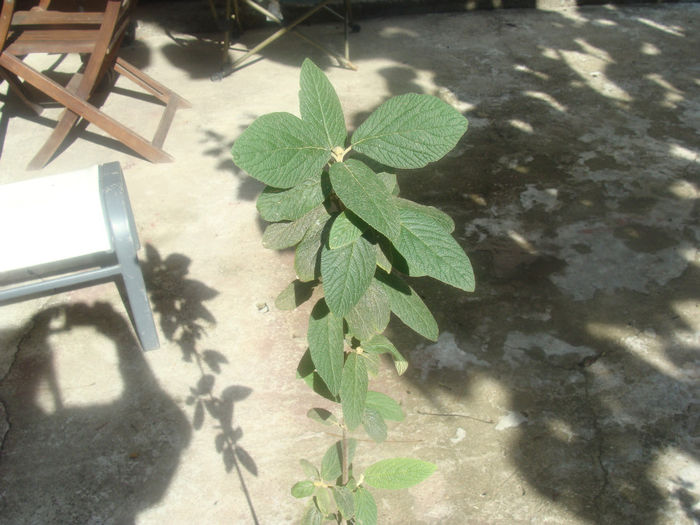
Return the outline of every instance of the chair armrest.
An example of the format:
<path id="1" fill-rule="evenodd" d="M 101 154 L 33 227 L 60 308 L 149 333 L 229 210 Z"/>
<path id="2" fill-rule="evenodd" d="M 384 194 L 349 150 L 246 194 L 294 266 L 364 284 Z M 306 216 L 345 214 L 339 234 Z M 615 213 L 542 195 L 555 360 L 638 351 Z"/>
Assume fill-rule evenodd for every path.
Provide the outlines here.
<path id="1" fill-rule="evenodd" d="M 9 29 L 15 7 L 15 0 L 3 0 L 2 10 L 0 12 L 0 53 L 4 47 L 5 42 Z"/>

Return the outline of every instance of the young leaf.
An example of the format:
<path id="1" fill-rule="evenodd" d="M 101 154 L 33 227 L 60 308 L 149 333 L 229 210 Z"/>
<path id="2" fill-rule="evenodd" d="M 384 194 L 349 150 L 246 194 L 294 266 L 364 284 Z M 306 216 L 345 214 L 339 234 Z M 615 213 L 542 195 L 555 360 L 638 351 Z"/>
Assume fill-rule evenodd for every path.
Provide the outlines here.
<path id="1" fill-rule="evenodd" d="M 323 245 L 321 252 L 321 272 L 325 297 L 330 310 L 339 317 L 344 317 L 359 300 L 371 284 L 376 265 L 375 249 L 364 237 L 360 237 L 354 242 L 341 248 L 332 250 Z"/>
<path id="2" fill-rule="evenodd" d="M 332 187 L 344 205 L 370 226 L 392 241 L 398 239 L 400 232 L 400 217 L 392 196 L 390 192 L 385 185 L 373 171 L 360 161 L 355 159 L 350 159 L 343 162 L 333 164 L 329 171 Z"/>
<path id="3" fill-rule="evenodd" d="M 299 100 L 302 120 L 311 124 L 322 138 L 325 146 L 330 150 L 336 146 L 345 147 L 346 131 L 344 117 L 339 99 L 333 87 L 323 72 L 310 60 L 305 59 L 301 67 Z"/>
<path id="4" fill-rule="evenodd" d="M 400 210 L 414 210 L 430 217 L 436 221 L 439 225 L 449 233 L 453 232 L 455 228 L 455 224 L 452 218 L 447 214 L 432 206 L 425 206 L 409 200 L 401 198 L 395 198 L 394 201 L 399 209 Z"/>
<path id="5" fill-rule="evenodd" d="M 383 182 L 389 192 L 390 193 L 395 196 L 399 194 L 399 189 L 397 181 L 397 177 L 395 174 L 386 172 L 379 172 L 375 175 Z"/>
<path id="6" fill-rule="evenodd" d="M 296 498 L 304 498 L 312 496 L 314 492 L 315 488 L 313 481 L 305 480 L 295 483 L 291 490 L 291 494 Z"/>
<path id="7" fill-rule="evenodd" d="M 365 409 L 365 405 L 368 388 L 368 376 L 365 362 L 358 354 L 353 352 L 348 355 L 342 371 L 342 376 L 340 392 L 344 419 L 349 430 L 356 428 L 362 421 Z"/>
<path id="8" fill-rule="evenodd" d="M 312 296 L 313 290 L 317 283 L 315 282 L 302 282 L 297 279 L 290 283 L 278 296 L 275 300 L 275 306 L 281 310 L 293 310 L 308 300 Z"/>
<path id="9" fill-rule="evenodd" d="M 407 370 L 408 364 L 406 360 L 389 340 L 383 335 L 380 334 L 375 336 L 370 340 L 363 343 L 363 349 L 368 353 L 374 353 L 378 354 L 385 353 L 389 353 L 394 361 L 394 364 L 398 374 L 401 375 Z"/>
<path id="10" fill-rule="evenodd" d="M 325 487 L 320 487 L 316 490 L 315 497 L 315 501 L 318 508 L 323 516 L 325 517 L 335 512 L 336 508 L 330 489 Z"/>
<path id="11" fill-rule="evenodd" d="M 406 417 L 400 405 L 392 398 L 382 393 L 374 391 L 368 391 L 366 402 L 366 408 L 376 410 L 384 419 L 396 421 L 401 421 Z"/>
<path id="12" fill-rule="evenodd" d="M 341 486 L 336 486 L 331 488 L 336 504 L 343 518 L 347 520 L 351 519 L 355 515 L 353 494 L 347 487 Z"/>
<path id="13" fill-rule="evenodd" d="M 387 489 L 401 489 L 408 488 L 417 484 L 429 477 L 438 468 L 434 464 L 411 458 L 392 458 L 379 461 L 368 467 L 364 473 L 364 482 L 368 485 L 376 488 Z"/>
<path id="14" fill-rule="evenodd" d="M 316 503 L 312 501 L 310 505 L 307 508 L 301 520 L 300 525 L 321 525 L 323 522 L 323 516 L 317 507 Z"/>
<path id="15" fill-rule="evenodd" d="M 386 272 L 390 273 L 392 269 L 392 264 L 388 257 L 386 256 L 381 247 L 380 244 L 375 244 L 377 262 L 377 266 L 378 266 Z"/>
<path id="16" fill-rule="evenodd" d="M 355 525 L 377 525 L 377 506 L 373 496 L 368 490 L 363 487 L 359 487 L 354 493 L 355 513 Z"/>
<path id="17" fill-rule="evenodd" d="M 337 249 L 352 243 L 356 241 L 363 233 L 367 226 L 348 210 L 345 210 L 335 217 L 330 230 L 328 242 L 330 249 Z"/>
<path id="18" fill-rule="evenodd" d="M 387 426 L 381 414 L 376 410 L 372 408 L 366 407 L 362 423 L 365 430 L 371 439 L 378 443 L 386 440 L 387 434 Z"/>
<path id="19" fill-rule="evenodd" d="M 258 198 L 256 205 L 261 217 L 268 222 L 289 221 L 294 221 L 300 218 L 323 202 L 327 196 L 320 178 L 315 174 L 314 176 L 289 189 L 280 189 L 268 186 L 263 191 Z M 328 175 L 324 173 L 322 177 L 327 179 Z"/>
<path id="20" fill-rule="evenodd" d="M 311 389 L 319 395 L 333 402 L 339 402 L 337 395 L 333 395 L 328 389 L 326 384 L 321 377 L 315 370 L 315 367 L 311 357 L 310 351 L 308 349 L 303 355 L 297 367 L 297 377 L 301 378 Z"/>
<path id="21" fill-rule="evenodd" d="M 350 332 L 358 339 L 362 341 L 367 340 L 376 334 L 382 333 L 386 328 L 389 322 L 391 312 L 389 302 L 383 287 L 374 279 L 365 293 L 345 317 Z"/>
<path id="22" fill-rule="evenodd" d="M 317 468 L 307 460 L 301 458 L 300 463 L 306 476 L 315 480 L 320 478 L 320 474 Z"/>
<path id="23" fill-rule="evenodd" d="M 322 460 L 321 467 L 321 475 L 322 479 L 328 482 L 334 482 L 342 475 L 342 463 L 341 459 L 342 451 L 342 445 L 341 441 L 338 441 L 327 450 Z M 352 464 L 357 443 L 355 439 L 348 439 L 348 465 Z"/>
<path id="24" fill-rule="evenodd" d="M 316 223 L 311 226 L 304 237 L 298 245 L 295 251 L 294 267 L 298 278 L 303 282 L 315 281 L 320 275 L 320 253 L 324 230 L 328 221 Z"/>
<path id="25" fill-rule="evenodd" d="M 330 218 L 324 206 L 318 206 L 299 219 L 293 222 L 283 222 L 270 224 L 264 232 L 262 240 L 263 246 L 269 249 L 282 250 L 298 244 L 313 225 L 323 224 Z"/>
<path id="26" fill-rule="evenodd" d="M 344 343 L 342 318 L 335 316 L 328 308 L 324 299 L 319 299 L 311 313 L 307 335 L 311 357 L 317 371 L 328 387 L 329 391 L 334 395 L 338 394 L 341 384 L 341 379 L 343 368 L 343 347 Z"/>
<path id="27" fill-rule="evenodd" d="M 431 340 L 437 341 L 439 333 L 437 323 L 432 315 L 430 311 L 416 292 L 402 280 L 393 274 L 387 274 L 381 270 L 377 270 L 376 278 L 382 285 L 388 297 L 391 309 L 404 323 L 418 333 Z"/>
<path id="28" fill-rule="evenodd" d="M 353 134 L 351 142 L 353 149 L 379 162 L 392 167 L 401 169 L 420 168 L 441 158 L 453 148 L 467 129 L 467 119 L 447 103 L 429 95 L 407 94 L 391 98 L 374 111 L 362 125 Z"/>
<path id="29" fill-rule="evenodd" d="M 337 418 L 329 411 L 325 409 L 319 408 L 312 408 L 307 413 L 307 417 L 324 425 L 328 426 L 337 423 Z"/>
<path id="30" fill-rule="evenodd" d="M 291 188 L 319 173 L 331 158 L 331 150 L 320 141 L 312 124 L 308 123 L 289 113 L 271 113 L 260 117 L 251 124 L 235 142 L 232 149 L 234 163 L 254 178 L 270 186 L 277 188 Z"/>
<path id="31" fill-rule="evenodd" d="M 446 283 L 469 292 L 474 291 L 474 276 L 470 261 L 460 246 L 448 232 L 430 215 L 415 207 L 402 207 L 400 211 L 401 219 L 401 234 L 394 246 L 403 257 L 408 265 L 409 275 L 414 276 L 428 275 Z"/>

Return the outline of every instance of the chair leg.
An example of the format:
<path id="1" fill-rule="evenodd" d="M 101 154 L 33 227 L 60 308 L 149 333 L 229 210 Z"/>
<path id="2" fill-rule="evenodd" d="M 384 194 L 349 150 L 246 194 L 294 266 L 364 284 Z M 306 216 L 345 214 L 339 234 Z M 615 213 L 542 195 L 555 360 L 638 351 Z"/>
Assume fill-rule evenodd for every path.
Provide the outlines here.
<path id="1" fill-rule="evenodd" d="M 138 262 L 136 251 L 138 244 L 137 232 L 133 228 L 133 217 L 123 176 L 118 163 L 110 163 L 100 167 L 100 179 L 104 202 L 109 224 L 113 235 L 114 246 L 117 258 L 121 271 L 123 290 L 120 286 L 120 291 L 127 295 L 124 299 L 132 321 L 143 349 L 148 350 L 157 349 L 160 345 L 141 269 Z"/>
<path id="2" fill-rule="evenodd" d="M 83 99 L 67 91 L 61 86 L 13 56 L 6 53 L 0 56 L 0 65 L 20 76 L 45 93 L 72 112 L 79 115 L 100 128 L 114 138 L 152 162 L 171 162 L 173 158 L 164 151 L 107 115 Z"/>

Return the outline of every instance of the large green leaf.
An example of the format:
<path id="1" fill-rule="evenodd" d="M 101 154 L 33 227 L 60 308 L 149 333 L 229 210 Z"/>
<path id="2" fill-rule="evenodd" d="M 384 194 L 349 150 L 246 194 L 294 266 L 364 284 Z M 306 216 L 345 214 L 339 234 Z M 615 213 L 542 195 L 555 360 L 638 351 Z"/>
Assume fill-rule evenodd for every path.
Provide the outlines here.
<path id="1" fill-rule="evenodd" d="M 349 430 L 356 428 L 362 421 L 365 409 L 366 398 L 368 389 L 368 375 L 364 359 L 354 352 L 348 355 L 343 368 L 340 393 L 344 420 Z"/>
<path id="2" fill-rule="evenodd" d="M 401 234 L 394 246 L 405 260 L 408 266 L 409 275 L 414 276 L 428 275 L 446 283 L 469 292 L 474 290 L 474 277 L 471 263 L 461 247 L 432 215 L 417 207 L 411 206 L 402 206 L 400 210 L 401 222 Z"/>
<path id="3" fill-rule="evenodd" d="M 320 525 L 324 522 L 323 516 L 319 509 L 317 508 L 316 503 L 312 501 L 306 510 L 301 520 L 300 525 Z"/>
<path id="4" fill-rule="evenodd" d="M 280 189 L 267 186 L 259 196 L 256 205 L 261 217 L 268 222 L 287 221 L 297 220 L 323 202 L 327 196 L 329 182 L 322 183 L 322 179 L 329 179 L 325 171 L 322 177 L 314 176 L 289 189 Z"/>
<path id="5" fill-rule="evenodd" d="M 353 214 L 349 210 L 345 210 L 335 217 L 330 230 L 328 244 L 331 249 L 337 249 L 356 241 L 363 233 L 367 226 Z"/>
<path id="6" fill-rule="evenodd" d="M 350 159 L 343 162 L 333 164 L 329 170 L 331 184 L 337 195 L 346 207 L 377 231 L 391 240 L 397 240 L 400 233 L 400 219 L 398 211 L 391 194 L 384 182 L 373 171 L 360 161 L 355 159 Z"/>
<path id="7" fill-rule="evenodd" d="M 389 323 L 391 310 L 386 293 L 381 285 L 375 279 L 358 302 L 345 317 L 350 333 L 361 341 L 370 339 L 371 337 L 384 331 Z"/>
<path id="8" fill-rule="evenodd" d="M 377 411 L 384 419 L 397 421 L 401 421 L 406 417 L 399 403 L 390 397 L 382 393 L 374 391 L 368 391 L 366 402 L 366 408 L 369 409 L 371 408 Z"/>
<path id="9" fill-rule="evenodd" d="M 338 97 L 333 87 L 323 72 L 311 61 L 311 60 L 305 59 L 301 67 L 299 100 L 302 120 L 311 124 L 323 138 L 324 144 L 329 150 L 337 146 L 344 148 L 346 139 L 346 129 L 341 105 Z"/>
<path id="10" fill-rule="evenodd" d="M 331 311 L 340 317 L 344 317 L 360 299 L 370 285 L 376 264 L 376 257 L 375 248 L 364 237 L 360 237 L 354 242 L 336 250 L 332 250 L 323 245 L 321 252 L 321 274 L 323 281 L 323 288 L 327 303 Z"/>
<path id="11" fill-rule="evenodd" d="M 333 395 L 337 395 L 340 390 L 344 356 L 343 349 L 344 342 L 342 318 L 334 315 L 328 308 L 324 300 L 320 299 L 313 309 L 310 317 L 307 336 L 312 360 L 317 371 L 326 384 Z"/>
<path id="12" fill-rule="evenodd" d="M 232 149 L 234 163 L 253 177 L 270 186 L 277 188 L 290 188 L 320 173 L 331 157 L 330 149 L 319 139 L 312 124 L 308 123 L 289 113 L 272 113 L 262 116 L 253 122 L 235 142 Z"/>
<path id="13" fill-rule="evenodd" d="M 342 455 L 342 445 L 341 441 L 338 441 L 325 452 L 321 465 L 321 475 L 322 479 L 329 482 L 333 482 L 342 475 L 342 463 L 341 459 Z M 357 444 L 356 439 L 348 439 L 348 465 L 351 465 L 353 460 Z"/>
<path id="14" fill-rule="evenodd" d="M 354 493 L 355 503 L 355 525 L 377 525 L 377 506 L 374 498 L 370 492 L 363 487 L 359 487 Z"/>
<path id="15" fill-rule="evenodd" d="M 353 149 L 385 165 L 402 169 L 419 168 L 440 159 L 453 148 L 467 129 L 467 119 L 451 106 L 437 98 L 427 95 L 407 94 L 391 98 L 374 111 L 368 118 L 354 133 L 351 142 Z"/>
<path id="16" fill-rule="evenodd" d="M 406 360 L 390 341 L 385 336 L 378 334 L 368 341 L 363 342 L 363 349 L 368 353 L 373 353 L 378 354 L 389 353 L 391 356 L 398 374 L 401 375 L 408 369 L 408 363 Z"/>
<path id="17" fill-rule="evenodd" d="M 420 297 L 413 289 L 397 276 L 393 274 L 389 274 L 378 269 L 376 273 L 376 278 L 382 285 L 388 297 L 391 309 L 401 321 L 418 333 L 431 340 L 437 341 L 439 333 L 437 323 L 429 310 Z"/>
<path id="18" fill-rule="evenodd" d="M 262 242 L 265 247 L 269 249 L 282 250 L 293 246 L 299 243 L 312 226 L 318 227 L 328 221 L 330 217 L 325 209 L 325 207 L 321 205 L 310 211 L 299 219 L 293 222 L 282 222 L 270 224 L 266 229 L 263 235 Z"/>
<path id="19" fill-rule="evenodd" d="M 453 232 L 455 228 L 455 224 L 452 218 L 447 214 L 432 206 L 427 206 L 405 199 L 396 197 L 395 202 L 399 210 L 415 210 L 418 212 L 422 212 L 424 215 L 429 216 L 433 219 L 444 229 L 449 233 Z"/>
<path id="20" fill-rule="evenodd" d="M 381 414 L 373 408 L 369 407 L 365 407 L 365 411 L 362 423 L 365 430 L 369 437 L 376 442 L 383 442 L 387 436 L 387 426 Z"/>
<path id="21" fill-rule="evenodd" d="M 434 464 L 411 458 L 392 458 L 379 461 L 368 467 L 364 473 L 364 482 L 372 487 L 384 489 L 404 489 L 416 485 L 431 475 L 438 468 Z"/>

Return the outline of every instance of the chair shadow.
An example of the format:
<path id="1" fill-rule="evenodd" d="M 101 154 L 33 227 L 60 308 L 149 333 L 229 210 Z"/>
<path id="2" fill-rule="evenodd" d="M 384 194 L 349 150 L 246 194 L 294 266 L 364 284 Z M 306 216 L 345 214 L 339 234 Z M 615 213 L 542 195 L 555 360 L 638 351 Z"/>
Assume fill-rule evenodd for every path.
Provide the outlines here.
<path id="1" fill-rule="evenodd" d="M 0 512 L 5 523 L 134 523 L 139 513 L 159 502 L 164 496 L 176 471 L 182 452 L 190 442 L 191 428 L 179 407 L 158 385 L 126 320 L 106 302 L 92 305 L 78 304 L 48 308 L 33 317 L 27 330 L 28 336 L 22 339 L 12 367 L 0 384 L 0 394 L 10 418 L 10 429 L 5 438 L 0 459 Z M 71 346 L 66 344 L 62 333 L 85 329 L 94 330 L 102 337 L 77 338 L 71 335 Z M 66 359 L 83 368 L 84 372 L 59 375 L 57 362 Z M 116 366 L 121 384 L 99 384 L 105 370 L 113 371 Z M 102 401 L 91 401 L 91 395 L 108 396 Z"/>

